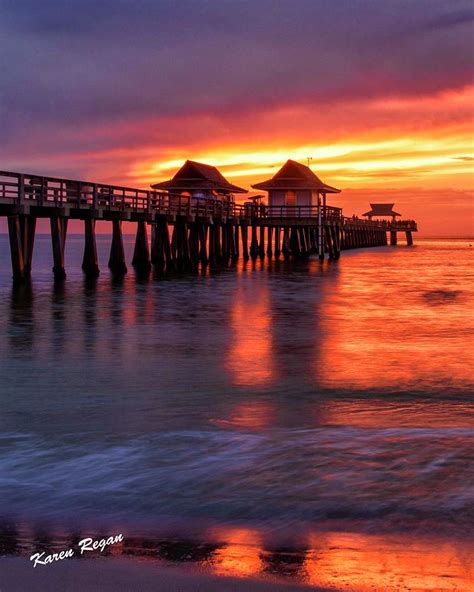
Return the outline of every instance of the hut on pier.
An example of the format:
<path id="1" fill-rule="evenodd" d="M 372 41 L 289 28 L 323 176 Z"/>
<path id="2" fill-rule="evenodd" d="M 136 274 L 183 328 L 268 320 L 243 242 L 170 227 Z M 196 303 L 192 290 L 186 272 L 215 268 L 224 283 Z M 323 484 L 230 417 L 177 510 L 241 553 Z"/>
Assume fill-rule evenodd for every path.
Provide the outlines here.
<path id="1" fill-rule="evenodd" d="M 288 213 L 293 209 L 295 216 L 306 216 L 311 215 L 313 206 L 326 205 L 326 193 L 339 193 L 340 190 L 326 184 L 307 166 L 290 159 L 283 166 L 271 179 L 252 185 L 253 189 L 268 191 L 268 199 L 269 213 L 276 212 L 285 207 Z"/>
<path id="2" fill-rule="evenodd" d="M 152 188 L 158 190 L 166 190 L 171 193 L 176 194 L 202 198 L 210 198 L 228 202 L 233 201 L 235 193 L 247 193 L 247 190 L 229 183 L 216 167 L 198 162 L 187 160 L 183 166 L 177 172 L 172 179 L 151 185 Z"/>
<path id="3" fill-rule="evenodd" d="M 402 216 L 393 210 L 395 203 L 370 203 L 371 210 L 362 215 L 370 220 L 373 218 L 384 218 L 388 217 L 395 221 L 397 216 Z"/>

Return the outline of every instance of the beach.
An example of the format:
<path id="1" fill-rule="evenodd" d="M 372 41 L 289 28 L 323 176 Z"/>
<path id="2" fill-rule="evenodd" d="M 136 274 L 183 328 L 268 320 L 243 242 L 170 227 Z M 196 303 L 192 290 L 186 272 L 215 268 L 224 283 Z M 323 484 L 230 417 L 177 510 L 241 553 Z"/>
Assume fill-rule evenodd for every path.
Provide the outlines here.
<path id="1" fill-rule="evenodd" d="M 285 584 L 275 581 L 265 582 L 254 580 L 220 577 L 212 577 L 198 570 L 186 570 L 182 568 L 161 568 L 140 564 L 129 564 L 123 561 L 109 564 L 105 561 L 95 560 L 88 561 L 86 565 L 73 562 L 61 565 L 45 571 L 32 570 L 26 559 L 0 559 L 0 560 L 2 590 L 6 592 L 22 592 L 26 589 L 34 591 L 52 590 L 56 591 L 63 590 L 73 592 L 86 590 L 92 592 L 112 591 L 117 592 L 153 591 L 180 592 L 244 592 L 251 589 L 257 592 L 287 592 L 298 589 L 305 590 L 311 589 L 316 592 L 316 588 L 305 585 Z"/>

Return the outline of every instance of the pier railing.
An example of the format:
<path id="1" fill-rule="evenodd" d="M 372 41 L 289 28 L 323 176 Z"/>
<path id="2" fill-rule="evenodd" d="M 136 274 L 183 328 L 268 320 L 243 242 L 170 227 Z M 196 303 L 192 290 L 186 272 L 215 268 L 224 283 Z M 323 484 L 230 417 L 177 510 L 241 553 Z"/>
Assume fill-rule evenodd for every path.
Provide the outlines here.
<path id="1" fill-rule="evenodd" d="M 326 223 L 353 227 L 392 230 L 416 230 L 416 223 L 411 220 L 387 221 L 360 219 L 356 217 L 348 218 L 343 216 L 342 209 L 331 206 L 303 205 L 280 205 L 237 204 L 233 200 L 229 201 L 204 197 L 195 197 L 152 190 L 132 188 L 123 186 L 5 171 L 0 171 L 0 203 L 22 206 L 30 205 L 42 208 L 63 208 L 112 212 L 124 212 L 156 214 L 173 217 L 180 216 L 190 216 L 219 219 L 244 219 L 261 223 L 276 224 L 291 220 L 318 219 L 321 209 L 321 218 Z"/>
<path id="2" fill-rule="evenodd" d="M 188 215 L 224 217 L 240 217 L 246 214 L 245 206 L 229 202 L 203 197 L 192 197 L 184 195 L 106 184 L 0 171 L 0 200 L 20 205 L 30 204 L 40 207 L 65 207 L 83 209 L 98 209 L 116 211 L 151 212 L 168 215 Z"/>
<path id="3" fill-rule="evenodd" d="M 228 201 L 206 197 L 194 197 L 178 194 L 99 183 L 4 171 L 0 171 L 0 201 L 18 205 L 33 205 L 39 207 L 69 208 L 114 211 L 126 211 L 177 216 L 189 216 L 221 218 L 240 218 L 276 221 L 291 218 L 318 218 L 319 206 L 269 206 L 253 204 L 237 204 L 232 199 Z M 328 206 L 321 209 L 322 217 L 327 220 L 341 221 L 342 217 L 342 209 Z"/>
<path id="4" fill-rule="evenodd" d="M 391 231 L 397 230 L 398 231 L 417 231 L 417 223 L 413 220 L 372 220 L 360 218 L 356 216 L 344 217 L 344 222 L 343 224 L 344 228 L 363 228 L 380 230 Z"/>

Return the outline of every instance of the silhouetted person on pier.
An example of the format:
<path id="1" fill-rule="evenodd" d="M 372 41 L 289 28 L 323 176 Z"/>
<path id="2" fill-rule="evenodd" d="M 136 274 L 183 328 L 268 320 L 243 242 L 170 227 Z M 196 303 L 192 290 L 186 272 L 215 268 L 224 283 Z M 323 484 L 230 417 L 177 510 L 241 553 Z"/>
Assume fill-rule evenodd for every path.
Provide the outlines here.
<path id="1" fill-rule="evenodd" d="M 26 191 L 30 193 L 32 199 L 36 200 L 40 198 L 41 197 L 41 193 L 43 189 L 43 182 L 41 178 L 39 177 L 32 177 L 29 182 L 29 184 L 30 188 L 26 187 Z"/>

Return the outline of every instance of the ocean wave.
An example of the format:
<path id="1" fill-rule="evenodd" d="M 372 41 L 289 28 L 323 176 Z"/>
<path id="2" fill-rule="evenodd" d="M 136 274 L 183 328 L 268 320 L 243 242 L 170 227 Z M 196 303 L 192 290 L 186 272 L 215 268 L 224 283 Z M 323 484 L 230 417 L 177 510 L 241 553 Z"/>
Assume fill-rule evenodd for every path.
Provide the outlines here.
<path id="1" fill-rule="evenodd" d="M 3 511 L 55 520 L 69 517 L 160 520 L 164 517 L 179 519 L 240 520 L 256 523 L 279 521 L 286 524 L 319 520 L 357 520 L 369 524 L 376 520 L 396 522 L 434 520 L 461 523 L 473 515 L 474 486 L 472 482 L 474 431 L 468 428 L 431 429 L 427 428 L 364 429 L 342 427 L 301 430 L 280 429 L 261 434 L 226 431 L 175 431 L 140 437 L 118 444 L 68 440 L 53 443 L 37 436 L 3 436 L 0 440 L 0 495 Z"/>

